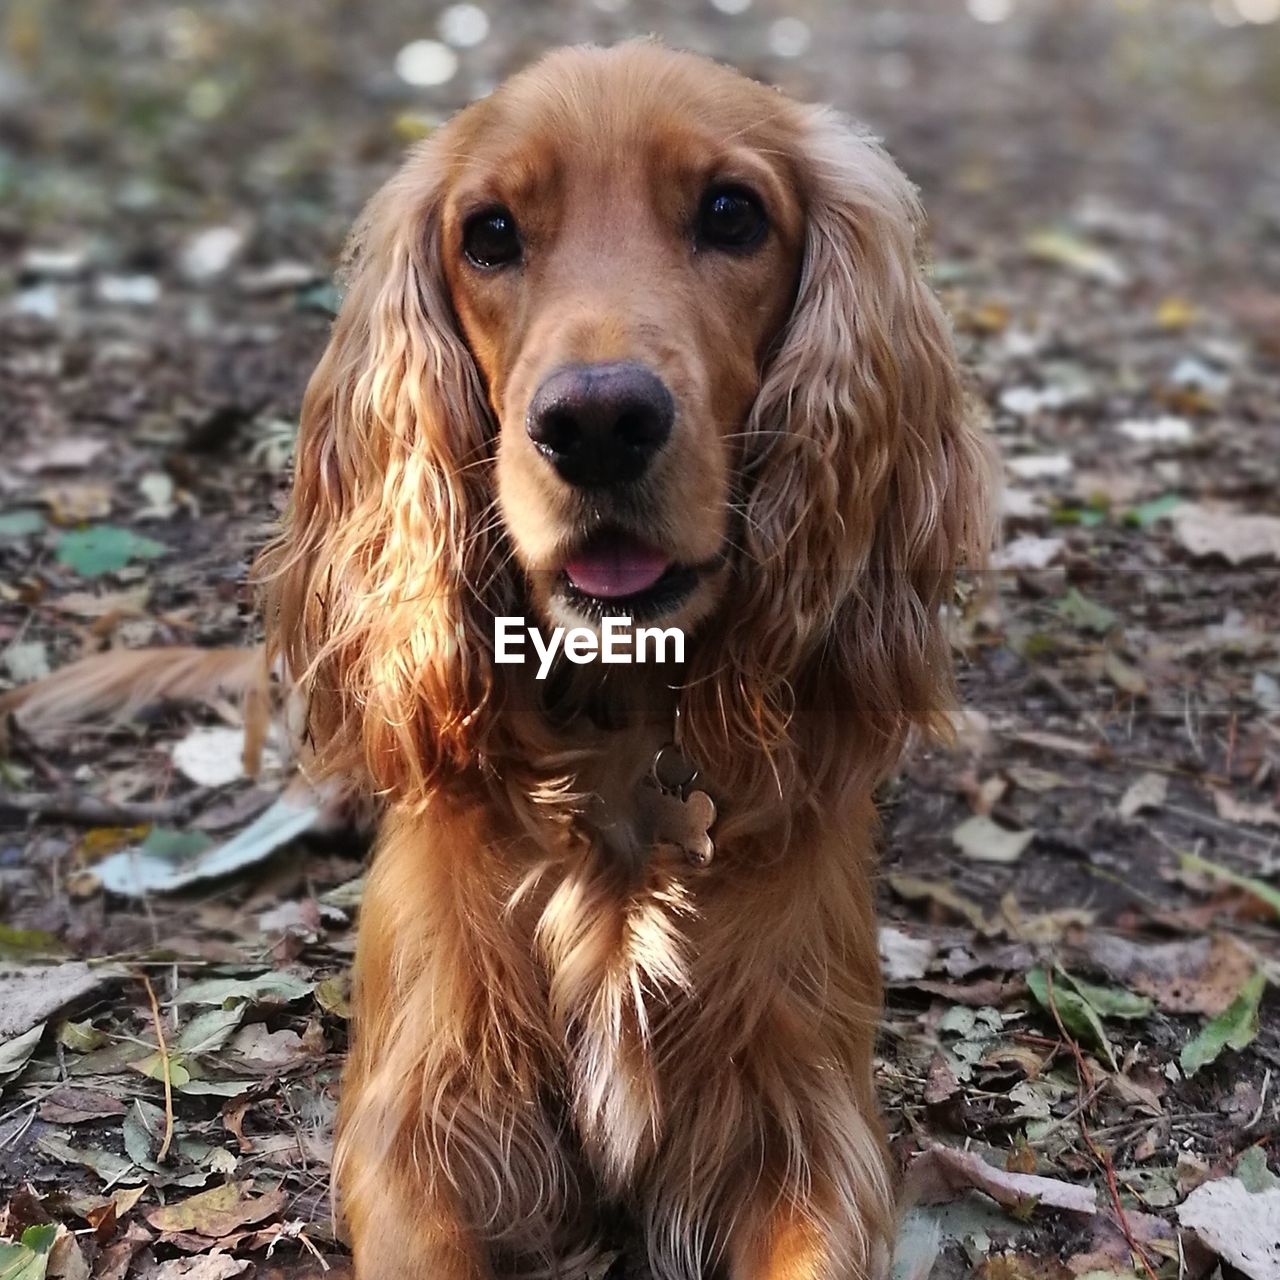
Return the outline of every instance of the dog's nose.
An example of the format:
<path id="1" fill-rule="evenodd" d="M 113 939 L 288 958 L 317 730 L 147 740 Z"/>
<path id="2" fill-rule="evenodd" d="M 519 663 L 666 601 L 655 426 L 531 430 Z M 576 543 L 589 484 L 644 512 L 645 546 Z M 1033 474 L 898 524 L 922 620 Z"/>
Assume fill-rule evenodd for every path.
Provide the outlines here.
<path id="1" fill-rule="evenodd" d="M 675 404 L 666 386 L 652 371 L 636 361 L 564 365 L 547 377 L 530 401 L 526 422 L 527 434 L 566 482 L 585 488 L 605 487 L 638 480 L 671 434 Z"/>

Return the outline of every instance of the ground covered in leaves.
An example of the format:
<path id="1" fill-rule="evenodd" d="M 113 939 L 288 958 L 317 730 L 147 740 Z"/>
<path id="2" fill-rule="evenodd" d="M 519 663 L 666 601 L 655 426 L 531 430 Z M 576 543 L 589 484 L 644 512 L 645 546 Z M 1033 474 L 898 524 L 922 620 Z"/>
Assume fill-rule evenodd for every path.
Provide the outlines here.
<path id="1" fill-rule="evenodd" d="M 12 0 L 0 28 L 0 678 L 16 684 L 103 646 L 243 644 L 258 634 L 245 567 L 277 512 L 304 379 L 322 347 L 335 297 L 329 274 L 344 227 L 408 140 L 551 43 L 652 31 L 867 118 L 922 187 L 931 213 L 935 275 L 1007 462 L 1001 571 L 970 584 L 959 634 L 967 704 L 954 751 L 915 751 L 886 793 L 882 948 L 890 990 L 878 1076 L 893 1141 L 919 1201 L 902 1226 L 901 1277 L 1280 1276 L 1280 1034 L 1275 1016 L 1280 899 L 1280 25 L 1270 0 L 971 1 L 970 5 L 639 1 L 461 6 L 307 0 L 177 8 L 151 0 Z M 344 1274 L 328 1215 L 330 1135 L 364 847 L 329 834 L 283 841 L 284 744 L 269 744 L 261 773 L 240 776 L 241 709 L 220 705 L 170 711 L 53 742 L 10 733 L 0 785 L 0 1275 L 169 1279 Z M 140 848 L 185 886 L 125 896 L 119 854 Z M 214 880 L 185 874 L 236 835 L 240 870 Z"/>

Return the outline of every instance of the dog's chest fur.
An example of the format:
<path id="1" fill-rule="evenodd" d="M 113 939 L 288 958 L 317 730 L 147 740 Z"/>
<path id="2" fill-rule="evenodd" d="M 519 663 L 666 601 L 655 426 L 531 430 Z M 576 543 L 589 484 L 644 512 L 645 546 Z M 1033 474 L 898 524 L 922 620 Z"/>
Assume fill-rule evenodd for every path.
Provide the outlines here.
<path id="1" fill-rule="evenodd" d="M 664 1037 L 693 1011 L 690 928 L 693 923 L 697 876 L 678 855 L 652 848 L 634 793 L 662 739 L 649 732 L 602 763 L 591 783 L 598 802 L 589 816 L 590 846 L 563 866 L 541 907 L 533 932 L 534 954 L 544 970 L 552 1025 L 563 1052 L 569 1104 L 587 1156 L 605 1183 L 619 1191 L 659 1141 L 665 1119 L 656 1063 Z"/>

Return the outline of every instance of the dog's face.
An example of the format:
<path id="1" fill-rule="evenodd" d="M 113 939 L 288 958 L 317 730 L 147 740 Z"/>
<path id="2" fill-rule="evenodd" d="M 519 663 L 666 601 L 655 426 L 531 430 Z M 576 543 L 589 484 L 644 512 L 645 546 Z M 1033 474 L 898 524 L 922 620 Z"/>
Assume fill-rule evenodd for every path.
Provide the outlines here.
<path id="1" fill-rule="evenodd" d="M 677 693 L 684 741 L 700 765 L 747 808 L 759 798 L 841 787 L 886 769 L 910 724 L 937 725 L 949 700 L 948 648 L 938 617 L 957 564 L 987 543 L 985 449 L 969 425 L 947 326 L 916 262 L 918 207 L 909 184 L 876 143 L 830 111 L 797 103 L 698 57 L 634 44 L 555 52 L 462 113 L 417 149 L 370 203 L 354 235 L 349 290 L 303 404 L 294 490 L 284 532 L 266 555 L 272 635 L 309 695 L 312 735 L 323 762 L 364 771 L 386 792 L 417 797 L 476 776 L 485 759 L 538 776 L 537 718 L 511 711 L 528 703 L 528 673 L 495 662 L 494 617 L 532 607 L 539 622 L 625 614 L 698 629 Z"/>
<path id="2" fill-rule="evenodd" d="M 443 207 L 440 244 L 449 292 L 498 424 L 497 473 L 501 515 L 538 613 L 555 621 L 582 622 L 608 613 L 691 625 L 711 611 L 723 586 L 743 431 L 768 356 L 794 299 L 802 255 L 803 227 L 790 106 L 777 94 L 722 70 L 635 48 L 624 94 L 605 63 L 583 59 L 567 92 L 549 94 L 539 78 L 521 77 L 456 121 L 453 147 L 465 157 L 451 176 Z"/>

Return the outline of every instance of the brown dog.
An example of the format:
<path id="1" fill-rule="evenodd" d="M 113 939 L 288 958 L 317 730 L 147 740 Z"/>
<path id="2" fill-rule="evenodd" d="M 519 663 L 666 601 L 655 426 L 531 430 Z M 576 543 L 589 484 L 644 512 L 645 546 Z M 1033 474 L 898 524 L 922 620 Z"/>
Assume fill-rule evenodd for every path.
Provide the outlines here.
<path id="1" fill-rule="evenodd" d="M 271 635 L 310 698 L 310 727 L 321 767 L 356 773 L 389 802 L 363 907 L 356 980 L 355 1039 L 340 1117 L 336 1183 L 362 1280 L 449 1280 L 580 1267 L 596 1245 L 598 1207 L 616 1203 L 635 1215 L 657 1275 L 693 1277 L 720 1263 L 735 1280 L 864 1277 L 885 1265 L 893 1202 L 871 1083 L 880 995 L 871 884 L 874 786 L 895 761 L 910 725 L 936 728 L 950 697 L 949 655 L 938 617 L 959 558 L 986 543 L 985 451 L 968 426 L 947 326 L 915 263 L 917 208 L 907 182 L 875 143 L 843 121 L 692 56 L 635 45 L 558 51 L 469 108 L 418 149 L 371 203 L 355 235 L 350 289 L 305 400 L 294 493 L 283 534 L 267 555 Z M 685 667 L 563 668 L 541 685 L 530 667 L 494 663 L 493 616 L 526 612 L 543 625 L 618 613 L 690 630 Z M 653 816 L 645 776 L 672 735 L 718 809 L 713 861 L 695 866 Z"/>
<path id="2" fill-rule="evenodd" d="M 355 235 L 349 292 L 305 401 L 294 492 L 284 531 L 265 557 L 271 636 L 306 696 L 316 767 L 358 779 L 387 803 L 360 924 L 353 1052 L 342 1102 L 335 1177 L 361 1280 L 477 1280 L 497 1274 L 578 1274 L 599 1244 L 602 1207 L 631 1213 L 659 1277 L 693 1277 L 718 1268 L 735 1280 L 852 1280 L 884 1269 L 892 1224 L 892 1192 L 873 1095 L 872 1058 L 880 995 L 872 899 L 873 793 L 913 727 L 939 728 L 951 697 L 948 647 L 938 618 L 958 562 L 987 544 L 986 450 L 968 425 L 947 326 L 916 265 L 917 204 L 884 151 L 829 111 L 797 104 L 726 69 L 648 44 L 557 52 L 463 112 L 420 148 L 371 203 Z M 682 666 L 557 666 L 549 679 L 495 661 L 494 616 L 523 614 L 542 626 L 623 615 L 689 631 Z M 25 702 L 33 713 L 135 687 L 140 672 L 126 662 L 78 667 Z M 180 655 L 148 676 L 157 691 L 184 691 L 197 675 Z"/>

